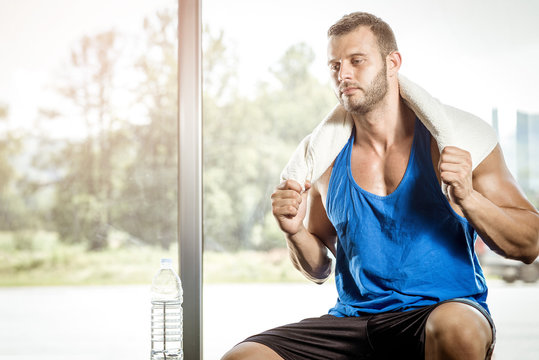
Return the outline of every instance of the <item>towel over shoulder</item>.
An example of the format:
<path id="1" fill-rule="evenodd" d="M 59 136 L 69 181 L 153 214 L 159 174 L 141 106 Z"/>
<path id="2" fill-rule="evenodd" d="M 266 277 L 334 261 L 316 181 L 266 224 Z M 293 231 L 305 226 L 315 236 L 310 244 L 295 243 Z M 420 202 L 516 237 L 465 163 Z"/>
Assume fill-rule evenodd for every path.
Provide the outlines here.
<path id="1" fill-rule="evenodd" d="M 494 148 L 498 142 L 496 134 L 493 128 L 483 120 L 472 114 L 441 103 L 422 88 L 402 75 L 399 75 L 399 89 L 401 97 L 423 123 L 437 142 L 440 151 L 447 146 L 454 146 L 467 151 L 471 154 L 473 170 L 483 161 Z M 311 133 L 303 139 L 294 152 L 281 174 L 281 181 L 288 180 L 294 180 L 303 185 L 307 180 L 314 182 L 329 168 L 349 138 L 354 124 L 351 116 L 339 103 L 333 109 Z"/>

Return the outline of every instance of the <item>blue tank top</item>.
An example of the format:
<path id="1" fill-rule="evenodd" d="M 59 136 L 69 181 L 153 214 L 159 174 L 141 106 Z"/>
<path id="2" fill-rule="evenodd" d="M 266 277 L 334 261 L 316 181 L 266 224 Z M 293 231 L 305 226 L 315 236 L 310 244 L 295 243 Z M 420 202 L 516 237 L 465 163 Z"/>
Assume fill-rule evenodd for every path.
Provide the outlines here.
<path id="1" fill-rule="evenodd" d="M 363 190 L 353 179 L 350 165 L 354 133 L 335 160 L 330 180 L 326 204 L 328 216 L 336 230 L 338 237 L 336 258 L 335 279 L 338 295 L 337 303 L 328 313 L 337 316 L 354 316 L 393 311 L 406 311 L 433 304 L 449 299 L 460 298 L 474 300 L 487 310 L 486 299 L 488 292 L 485 279 L 474 250 L 476 232 L 468 221 L 453 210 L 442 192 L 432 164 L 430 146 L 430 133 L 416 117 L 413 142 L 405 174 L 395 191 L 386 196 L 379 196 Z"/>

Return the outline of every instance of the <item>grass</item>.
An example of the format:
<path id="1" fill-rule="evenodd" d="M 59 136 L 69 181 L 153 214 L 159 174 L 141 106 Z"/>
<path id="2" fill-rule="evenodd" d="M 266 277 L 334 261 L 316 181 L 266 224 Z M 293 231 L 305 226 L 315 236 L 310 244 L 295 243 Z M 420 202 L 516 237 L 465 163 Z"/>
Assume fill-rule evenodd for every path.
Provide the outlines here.
<path id="1" fill-rule="evenodd" d="M 0 232 L 0 286 L 33 286 L 150 284 L 153 276 L 159 267 L 159 260 L 163 257 L 172 257 L 177 265 L 177 245 L 172 246 L 167 250 L 152 246 L 130 245 L 116 241 L 110 241 L 115 245 L 108 249 L 96 252 L 88 252 L 82 244 L 66 244 L 59 242 L 55 233 L 40 231 L 20 234 Z M 267 252 L 243 251 L 232 253 L 204 252 L 203 277 L 206 283 L 233 282 L 287 282 L 308 281 L 291 265 L 286 249 L 278 249 Z"/>
<path id="2" fill-rule="evenodd" d="M 293 266 L 289 259 L 287 249 L 275 249 L 267 252 L 247 251 L 242 251 L 234 253 L 224 253 L 206 252 L 204 255 L 204 282 L 208 283 L 231 282 L 293 282 L 308 281 Z"/>
<path id="3" fill-rule="evenodd" d="M 173 249 L 167 251 L 152 247 L 141 246 L 121 247 L 113 248 L 97 252 L 88 252 L 82 244 L 63 244 L 58 241 L 54 233 L 38 232 L 34 234 L 32 242 L 22 247 L 17 244 L 17 238 L 9 233 L 0 233 L 0 286 L 96 285 L 149 283 L 154 273 L 159 266 L 159 258 L 164 257 L 174 257 L 177 252 Z"/>

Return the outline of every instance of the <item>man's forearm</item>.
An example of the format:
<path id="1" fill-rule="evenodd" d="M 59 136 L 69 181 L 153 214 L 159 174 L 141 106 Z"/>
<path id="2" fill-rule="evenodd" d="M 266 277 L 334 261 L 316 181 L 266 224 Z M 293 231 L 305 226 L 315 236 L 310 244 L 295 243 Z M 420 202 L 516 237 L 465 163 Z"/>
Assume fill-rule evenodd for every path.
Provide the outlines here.
<path id="1" fill-rule="evenodd" d="M 287 244 L 292 262 L 297 269 L 305 275 L 308 279 L 317 283 L 322 283 L 328 278 L 331 273 L 331 259 L 327 253 L 327 248 L 319 238 L 309 232 L 306 228 L 302 227 L 300 231 L 293 235 L 286 234 Z"/>
<path id="2" fill-rule="evenodd" d="M 475 191 L 461 206 L 465 216 L 475 228 L 481 238 L 496 252 L 503 256 L 519 260 L 530 264 L 538 256 L 539 250 L 539 215 L 535 212 L 525 209 L 499 207 L 483 196 L 479 192 Z"/>

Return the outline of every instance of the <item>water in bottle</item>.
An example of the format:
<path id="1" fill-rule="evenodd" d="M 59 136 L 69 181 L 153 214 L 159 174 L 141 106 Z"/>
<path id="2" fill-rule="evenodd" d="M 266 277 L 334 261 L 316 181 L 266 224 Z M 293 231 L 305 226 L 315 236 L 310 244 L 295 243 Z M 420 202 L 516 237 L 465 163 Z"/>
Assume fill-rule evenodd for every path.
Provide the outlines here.
<path id="1" fill-rule="evenodd" d="M 152 314 L 151 315 L 151 360 L 183 360 L 183 314 L 182 309 L 183 293 L 180 279 L 173 268 L 171 259 L 161 259 L 161 267 L 158 273 L 154 277 L 152 284 L 151 291 Z"/>

